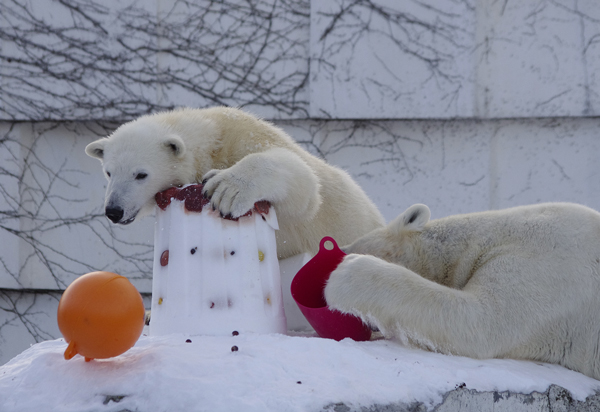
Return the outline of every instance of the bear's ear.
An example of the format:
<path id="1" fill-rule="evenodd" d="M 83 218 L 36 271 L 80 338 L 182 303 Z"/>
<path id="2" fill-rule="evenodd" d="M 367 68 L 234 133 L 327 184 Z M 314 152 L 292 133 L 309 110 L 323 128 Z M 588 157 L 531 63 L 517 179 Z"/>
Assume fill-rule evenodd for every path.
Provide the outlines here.
<path id="1" fill-rule="evenodd" d="M 86 146 L 85 151 L 88 156 L 99 159 L 99 160 L 103 160 L 104 156 L 104 151 L 105 145 L 108 139 L 106 138 L 102 138 L 91 143 Z"/>
<path id="2" fill-rule="evenodd" d="M 409 207 L 405 212 L 400 215 L 390 223 L 390 229 L 399 234 L 404 231 L 422 231 L 427 223 L 429 222 L 431 214 L 430 210 L 425 204 L 416 204 Z"/>
<path id="3" fill-rule="evenodd" d="M 186 150 L 185 144 L 183 140 L 178 136 L 173 134 L 166 137 L 163 142 L 163 146 L 165 147 L 172 153 L 177 157 L 182 157 Z"/>

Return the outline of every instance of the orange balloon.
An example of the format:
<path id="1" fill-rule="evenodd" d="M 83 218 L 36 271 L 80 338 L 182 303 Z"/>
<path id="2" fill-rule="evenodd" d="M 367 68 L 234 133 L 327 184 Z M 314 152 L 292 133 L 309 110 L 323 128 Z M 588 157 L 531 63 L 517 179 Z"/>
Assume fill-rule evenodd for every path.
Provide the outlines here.
<path id="1" fill-rule="evenodd" d="M 70 284 L 63 294 L 59 303 L 57 317 L 59 329 L 69 345 L 64 354 L 65 359 L 70 359 L 77 354 L 84 356 L 87 360 L 109 358 L 122 354 L 134 345 L 141 335 L 144 324 L 145 310 L 141 295 L 128 279 L 115 273 L 99 271 L 86 274 L 78 278 Z"/>

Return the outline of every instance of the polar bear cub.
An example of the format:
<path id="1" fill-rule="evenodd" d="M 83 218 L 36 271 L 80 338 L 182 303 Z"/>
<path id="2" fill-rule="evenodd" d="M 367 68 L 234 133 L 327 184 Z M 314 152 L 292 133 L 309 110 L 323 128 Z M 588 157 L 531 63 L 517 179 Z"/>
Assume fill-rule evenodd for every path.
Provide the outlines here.
<path id="1" fill-rule="evenodd" d="M 384 228 L 376 229 L 343 249 L 349 254 L 332 274 L 325 290 L 325 297 L 330 306 L 343 312 L 352 313 L 378 326 L 385 335 L 435 351 L 477 358 L 503 358 L 528 359 L 559 364 L 600 380 L 600 213 L 580 205 L 563 203 L 550 203 L 493 211 L 453 216 L 430 221 L 430 211 L 426 205 L 413 205 Z"/>
<path id="2" fill-rule="evenodd" d="M 212 207 L 224 216 L 239 217 L 251 209 L 256 201 L 268 200 L 276 210 L 280 229 L 276 234 L 279 259 L 306 252 L 316 254 L 321 237 L 328 235 L 348 243 L 376 228 L 384 226 L 384 219 L 373 203 L 347 173 L 328 164 L 304 150 L 285 132 L 269 123 L 237 109 L 220 107 L 206 109 L 184 109 L 143 116 L 118 128 L 111 136 L 90 143 L 86 148 L 86 153 L 102 162 L 104 172 L 108 180 L 105 202 L 105 215 L 116 224 L 129 224 L 139 216 L 154 210 L 154 194 L 171 186 L 204 181 L 204 195 L 211 198 Z"/>

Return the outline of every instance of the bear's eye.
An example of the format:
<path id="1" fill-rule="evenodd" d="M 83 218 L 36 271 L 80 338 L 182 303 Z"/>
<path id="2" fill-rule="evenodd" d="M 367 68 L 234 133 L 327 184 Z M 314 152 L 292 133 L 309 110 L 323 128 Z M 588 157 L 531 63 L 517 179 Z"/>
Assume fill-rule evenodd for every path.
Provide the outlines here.
<path id="1" fill-rule="evenodd" d="M 148 176 L 147 173 L 138 173 L 135 178 L 137 180 L 142 180 L 146 178 Z"/>
<path id="2" fill-rule="evenodd" d="M 106 173 L 108 177 L 111 177 L 111 173 L 107 171 Z"/>

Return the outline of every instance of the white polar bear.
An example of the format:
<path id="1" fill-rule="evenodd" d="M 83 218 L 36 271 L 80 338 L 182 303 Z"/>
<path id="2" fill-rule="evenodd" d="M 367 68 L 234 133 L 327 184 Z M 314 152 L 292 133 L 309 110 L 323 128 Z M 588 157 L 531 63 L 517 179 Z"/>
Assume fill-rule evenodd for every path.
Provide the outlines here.
<path id="1" fill-rule="evenodd" d="M 330 306 L 343 312 L 355 314 L 379 327 L 384 335 L 439 352 L 478 358 L 502 358 L 527 359 L 559 364 L 600 380 L 600 213 L 580 205 L 564 203 L 550 203 L 503 210 L 460 215 L 429 221 L 430 212 L 426 205 L 413 205 L 387 226 L 371 232 L 343 249 L 349 254 L 331 275 L 324 295 Z"/>
<path id="2" fill-rule="evenodd" d="M 155 204 L 154 195 L 170 186 L 205 181 L 204 194 L 211 199 L 212 206 L 223 214 L 238 217 L 251 209 L 256 201 L 268 200 L 277 212 L 280 230 L 276 233 L 279 259 L 306 252 L 313 254 L 317 252 L 320 239 L 327 235 L 348 243 L 376 228 L 384 226 L 384 219 L 373 203 L 347 173 L 326 163 L 302 149 L 291 137 L 271 124 L 234 108 L 216 107 L 208 109 L 184 109 L 144 116 L 121 126 L 110 136 L 91 143 L 86 147 L 86 154 L 101 160 L 108 182 L 105 204 L 105 214 L 113 223 L 130 224 L 135 218 L 153 210 Z"/>

